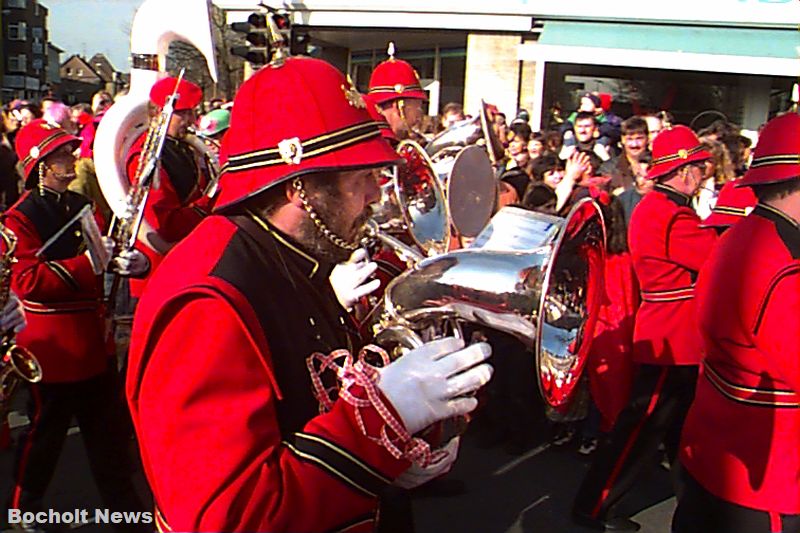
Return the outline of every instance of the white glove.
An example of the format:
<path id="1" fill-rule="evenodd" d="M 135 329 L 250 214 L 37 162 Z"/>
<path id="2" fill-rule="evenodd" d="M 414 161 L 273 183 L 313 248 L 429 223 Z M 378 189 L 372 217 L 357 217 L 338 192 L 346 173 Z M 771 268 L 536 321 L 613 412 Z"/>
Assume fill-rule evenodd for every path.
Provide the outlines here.
<path id="1" fill-rule="evenodd" d="M 113 270 L 121 276 L 140 276 L 146 273 L 150 266 L 149 259 L 140 251 L 135 248 L 130 250 L 124 250 L 117 256 L 113 258 Z"/>
<path id="2" fill-rule="evenodd" d="M 425 467 L 421 467 L 413 462 L 411 467 L 394 480 L 393 485 L 405 489 L 410 489 L 418 487 L 450 471 L 457 457 L 460 443 L 460 437 L 454 437 L 440 450 L 446 453 L 440 460 Z"/>
<path id="3" fill-rule="evenodd" d="M 381 369 L 378 387 L 394 407 L 409 433 L 414 434 L 439 420 L 469 413 L 477 407 L 477 398 L 463 396 L 479 389 L 490 380 L 493 370 L 489 364 L 483 363 L 491 353 L 491 347 L 486 343 L 475 343 L 464 349 L 464 341 L 453 337 L 448 337 L 429 342 L 411 351 Z"/>
<path id="4" fill-rule="evenodd" d="M 97 276 L 105 271 L 112 257 L 115 246 L 114 240 L 107 236 L 101 236 L 101 247 L 98 251 L 100 257 L 93 257 L 93 256 L 88 249 L 85 253 L 90 260 L 94 272 Z"/>
<path id="5" fill-rule="evenodd" d="M 8 332 L 12 330 L 17 333 L 24 329 L 27 323 L 22 302 L 18 298 L 13 292 L 9 292 L 9 297 L 7 302 L 0 315 L 0 331 L 4 332 Z"/>
<path id="6" fill-rule="evenodd" d="M 364 282 L 377 270 L 377 264 L 368 260 L 366 249 L 359 248 L 353 252 L 347 262 L 337 264 L 333 269 L 329 278 L 330 283 L 341 305 L 346 309 L 350 310 L 355 303 L 362 297 L 374 292 L 380 285 L 380 280 L 375 279 L 366 283 Z"/>

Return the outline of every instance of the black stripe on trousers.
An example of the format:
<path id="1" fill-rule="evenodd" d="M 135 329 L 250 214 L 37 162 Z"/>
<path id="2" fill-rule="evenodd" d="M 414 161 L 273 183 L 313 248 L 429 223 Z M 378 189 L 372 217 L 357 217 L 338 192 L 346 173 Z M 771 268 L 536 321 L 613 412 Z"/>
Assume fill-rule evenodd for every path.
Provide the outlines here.
<path id="1" fill-rule="evenodd" d="M 666 446 L 671 461 L 676 457 L 683 420 L 693 399 L 698 372 L 697 365 L 679 366 L 667 366 L 642 364 L 636 375 L 630 401 L 618 418 L 613 429 L 598 451 L 576 496 L 574 507 L 575 512 L 602 520 L 610 516 L 614 507 L 631 488 L 644 467 L 651 464 L 662 441 Z"/>

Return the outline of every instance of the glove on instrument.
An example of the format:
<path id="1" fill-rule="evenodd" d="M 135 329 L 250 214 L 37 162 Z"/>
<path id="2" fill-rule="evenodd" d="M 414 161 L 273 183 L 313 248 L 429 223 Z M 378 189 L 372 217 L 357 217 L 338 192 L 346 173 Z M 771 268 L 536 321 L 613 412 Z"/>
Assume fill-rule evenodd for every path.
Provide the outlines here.
<path id="1" fill-rule="evenodd" d="M 13 292 L 9 292 L 8 300 L 5 306 L 0 313 L 0 332 L 8 332 L 12 330 L 17 333 L 24 329 L 27 323 L 22 302 L 19 299 Z"/>
<path id="2" fill-rule="evenodd" d="M 112 258 L 115 246 L 113 239 L 107 236 L 102 236 L 101 239 L 102 247 L 98 252 L 100 256 L 99 258 L 94 258 L 88 249 L 85 253 L 90 260 L 94 272 L 98 275 L 104 272 Z"/>
<path id="3" fill-rule="evenodd" d="M 425 467 L 421 467 L 413 462 L 411 467 L 394 480 L 393 485 L 405 489 L 412 489 L 420 486 L 450 471 L 457 457 L 460 443 L 460 437 L 454 437 L 440 450 L 446 453 L 440 460 Z"/>
<path id="4" fill-rule="evenodd" d="M 359 299 L 375 291 L 380 285 L 380 280 L 375 279 L 366 283 L 364 282 L 377 270 L 377 264 L 368 260 L 367 252 L 363 249 L 356 249 L 350 257 L 347 262 L 337 264 L 333 269 L 329 278 L 330 283 L 341 305 L 346 309 L 350 310 Z"/>
<path id="5" fill-rule="evenodd" d="M 141 276 L 149 270 L 150 266 L 149 260 L 141 251 L 134 249 L 122 251 L 118 256 L 114 257 L 113 262 L 113 270 L 122 276 Z"/>
<path id="6" fill-rule="evenodd" d="M 425 344 L 409 352 L 381 369 L 378 387 L 395 409 L 410 434 L 414 434 L 439 420 L 466 414 L 475 409 L 478 403 L 476 398 L 463 396 L 479 389 L 490 380 L 493 370 L 489 364 L 484 363 L 491 353 L 491 347 L 486 343 L 475 343 L 464 349 L 464 340 L 453 337 L 446 337 Z"/>

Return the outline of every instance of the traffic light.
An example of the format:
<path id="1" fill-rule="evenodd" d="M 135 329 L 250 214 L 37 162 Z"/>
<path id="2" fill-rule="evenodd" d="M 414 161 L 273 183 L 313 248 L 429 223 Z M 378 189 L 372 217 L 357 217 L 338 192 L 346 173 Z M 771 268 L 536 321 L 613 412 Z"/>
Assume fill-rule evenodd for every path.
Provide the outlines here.
<path id="1" fill-rule="evenodd" d="M 271 51 L 271 44 L 269 24 L 267 19 L 268 15 L 260 13 L 253 13 L 248 17 L 247 22 L 236 22 L 231 24 L 231 29 L 236 32 L 245 34 L 246 45 L 234 46 L 230 49 L 231 53 L 237 56 L 242 57 L 252 64 L 262 65 L 268 63 L 270 59 Z"/>

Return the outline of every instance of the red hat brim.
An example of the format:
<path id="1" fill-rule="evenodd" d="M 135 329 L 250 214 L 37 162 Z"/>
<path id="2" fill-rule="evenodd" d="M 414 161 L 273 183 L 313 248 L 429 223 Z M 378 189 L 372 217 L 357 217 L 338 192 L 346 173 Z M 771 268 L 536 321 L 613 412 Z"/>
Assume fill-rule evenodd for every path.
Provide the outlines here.
<path id="1" fill-rule="evenodd" d="M 768 166 L 748 169 L 744 176 L 736 183 L 736 187 L 753 186 L 763 185 L 777 183 L 793 179 L 800 178 L 800 161 L 796 164 L 775 166 Z"/>
<path id="2" fill-rule="evenodd" d="M 428 99 L 427 94 L 421 90 L 405 90 L 401 93 L 387 90 L 388 91 L 370 91 L 369 96 L 372 101 L 379 105 L 395 100 L 404 99 L 416 99 L 424 101 Z"/>
<path id="3" fill-rule="evenodd" d="M 252 198 L 270 188 L 291 179 L 318 172 L 334 171 L 338 172 L 381 167 L 399 163 L 400 158 L 395 150 L 379 135 L 365 141 L 320 156 L 304 159 L 297 165 L 282 164 L 270 167 L 226 173 L 220 181 L 220 191 L 215 206 L 215 211 L 225 210 L 239 203 Z"/>
<path id="4" fill-rule="evenodd" d="M 712 155 L 707 151 L 703 149 L 688 155 L 684 160 L 683 158 L 651 166 L 646 176 L 646 179 L 653 180 L 671 173 L 683 166 L 692 163 L 705 161 L 711 159 Z"/>

